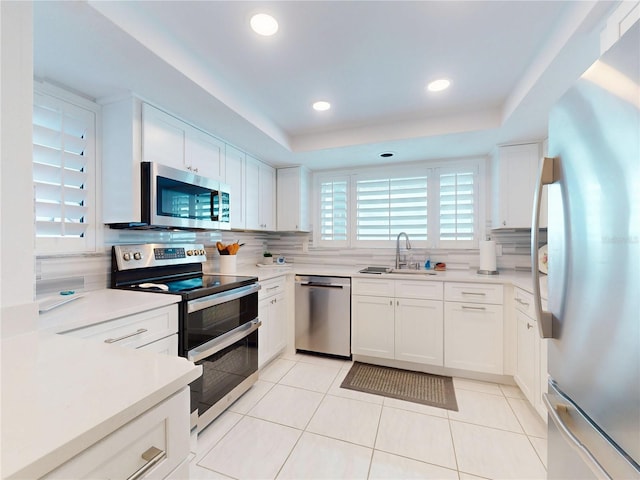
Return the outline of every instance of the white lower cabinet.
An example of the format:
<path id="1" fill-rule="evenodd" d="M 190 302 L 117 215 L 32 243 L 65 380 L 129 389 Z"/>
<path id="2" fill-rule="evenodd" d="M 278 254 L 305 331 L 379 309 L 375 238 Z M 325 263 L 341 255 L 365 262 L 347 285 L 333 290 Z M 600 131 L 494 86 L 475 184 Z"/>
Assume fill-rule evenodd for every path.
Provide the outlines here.
<path id="1" fill-rule="evenodd" d="M 352 316 L 352 353 L 366 356 L 399 360 L 417 363 L 442 366 L 443 362 L 443 327 L 442 284 L 436 282 L 353 279 Z M 383 291 L 394 296 L 373 296 Z"/>
<path id="2" fill-rule="evenodd" d="M 167 306 L 143 312 L 64 332 L 62 334 L 95 341 L 102 342 L 128 348 L 141 348 L 152 351 L 165 353 L 176 356 L 178 355 L 178 308 L 177 304 Z"/>
<path id="3" fill-rule="evenodd" d="M 503 375 L 503 298 L 503 285 L 451 283 L 445 283 L 444 329 L 444 367 L 494 374 Z"/>
<path id="4" fill-rule="evenodd" d="M 514 316 L 516 323 L 517 340 L 516 369 L 514 379 L 527 399 L 546 422 L 547 414 L 542 398 L 543 393 L 547 393 L 547 340 L 541 339 L 539 333 L 537 322 L 535 318 L 535 313 L 533 295 L 519 288 L 514 288 Z M 543 301 L 543 309 L 547 308 Z"/>
<path id="5" fill-rule="evenodd" d="M 418 363 L 442 366 L 444 350 L 443 337 L 443 301 L 433 300 L 409 299 L 403 298 L 396 300 L 395 313 L 395 359 Z"/>
<path id="6" fill-rule="evenodd" d="M 285 286 L 286 286 L 285 277 L 279 277 L 261 283 L 261 289 L 259 293 L 259 318 L 262 323 L 258 331 L 258 362 L 260 368 L 270 361 L 283 351 L 286 345 L 287 331 L 287 310 Z"/>
<path id="7" fill-rule="evenodd" d="M 382 358 L 393 359 L 395 354 L 394 338 L 395 326 L 394 299 L 389 297 L 379 297 L 355 295 L 352 298 L 352 353 L 360 355 Z"/>
<path id="8" fill-rule="evenodd" d="M 517 338 L 516 371 L 514 379 L 527 399 L 531 402 L 535 399 L 536 385 L 536 342 L 538 334 L 536 322 L 520 311 L 516 310 L 515 314 Z"/>
<path id="9" fill-rule="evenodd" d="M 189 388 L 185 387 L 181 391 L 142 414 L 51 472 L 43 478 L 48 479 L 71 479 L 150 478 L 176 478 L 174 474 L 189 454 Z"/>

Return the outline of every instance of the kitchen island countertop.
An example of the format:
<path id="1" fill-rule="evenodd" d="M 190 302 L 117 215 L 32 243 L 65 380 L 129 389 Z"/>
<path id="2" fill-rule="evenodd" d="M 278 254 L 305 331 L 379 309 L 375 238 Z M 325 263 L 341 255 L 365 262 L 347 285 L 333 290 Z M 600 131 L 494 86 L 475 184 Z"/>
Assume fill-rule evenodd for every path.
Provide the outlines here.
<path id="1" fill-rule="evenodd" d="M 183 388 L 199 376 L 201 368 L 182 358 L 109 345 L 66 336 L 35 331 L 2 339 L 2 478 L 39 478 L 80 453 L 84 450 Z"/>

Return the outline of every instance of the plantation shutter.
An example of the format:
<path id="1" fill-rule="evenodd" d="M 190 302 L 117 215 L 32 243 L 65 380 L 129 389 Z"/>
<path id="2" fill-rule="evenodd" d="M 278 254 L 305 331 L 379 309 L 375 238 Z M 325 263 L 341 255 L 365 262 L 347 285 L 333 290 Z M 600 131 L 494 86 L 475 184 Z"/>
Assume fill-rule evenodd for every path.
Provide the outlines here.
<path id="1" fill-rule="evenodd" d="M 427 240 L 427 176 L 409 178 L 362 180 L 358 180 L 356 184 L 356 240 L 372 241 L 376 240 L 383 241 L 394 240 L 400 232 L 406 232 L 414 240 Z"/>
<path id="2" fill-rule="evenodd" d="M 473 241 L 476 211 L 475 198 L 475 174 L 472 170 L 462 172 L 440 173 L 440 211 L 439 215 L 440 223 L 440 240 L 447 241 Z"/>
<path id="3" fill-rule="evenodd" d="M 346 241 L 348 224 L 347 222 L 348 202 L 348 182 L 345 180 L 333 181 L 322 182 L 320 186 L 320 236 L 321 240 L 336 241 Z"/>
<path id="4" fill-rule="evenodd" d="M 92 220 L 94 188 L 93 181 L 95 162 L 95 113 L 50 96 L 35 93 L 33 116 L 33 174 L 35 198 L 36 241 L 50 238 L 51 242 L 40 242 L 40 247 L 47 244 L 54 247 L 45 249 L 49 251 L 86 250 L 91 249 L 91 245 L 87 245 L 86 239 Z"/>

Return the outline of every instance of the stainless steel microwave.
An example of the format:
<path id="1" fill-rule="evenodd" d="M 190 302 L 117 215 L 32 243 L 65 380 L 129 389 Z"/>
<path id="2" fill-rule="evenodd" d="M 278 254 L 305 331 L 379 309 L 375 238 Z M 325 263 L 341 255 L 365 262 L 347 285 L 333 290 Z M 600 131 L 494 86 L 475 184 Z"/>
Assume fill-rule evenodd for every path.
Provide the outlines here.
<path id="1" fill-rule="evenodd" d="M 141 218 L 142 224 L 154 227 L 162 227 L 188 229 L 217 229 L 226 230 L 230 229 L 230 194 L 228 186 L 212 179 L 153 162 L 141 162 L 141 177 L 142 181 L 141 194 Z"/>

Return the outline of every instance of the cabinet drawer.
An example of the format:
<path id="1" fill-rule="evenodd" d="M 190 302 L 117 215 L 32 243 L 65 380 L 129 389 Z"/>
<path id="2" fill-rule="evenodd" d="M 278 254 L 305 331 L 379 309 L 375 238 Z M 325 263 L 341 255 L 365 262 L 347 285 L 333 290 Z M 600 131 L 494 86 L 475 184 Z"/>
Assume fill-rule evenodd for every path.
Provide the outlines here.
<path id="1" fill-rule="evenodd" d="M 81 338 L 103 342 L 130 348 L 139 348 L 150 343 L 177 333 L 178 329 L 178 305 L 171 305 L 166 307 L 160 308 L 82 328 L 68 331 L 63 334 Z"/>
<path id="2" fill-rule="evenodd" d="M 446 301 L 451 301 L 471 303 L 494 304 L 501 305 L 503 302 L 503 285 L 471 283 L 445 283 L 444 292 Z"/>
<path id="3" fill-rule="evenodd" d="M 277 294 L 285 292 L 285 277 L 279 277 L 260 282 L 261 288 L 259 291 L 259 300 L 270 297 Z"/>
<path id="4" fill-rule="evenodd" d="M 421 281 L 404 281 L 395 281 L 395 286 L 396 298 L 408 298 L 434 300 L 443 300 L 443 282 Z"/>
<path id="5" fill-rule="evenodd" d="M 514 290 L 514 305 L 516 309 L 524 313 L 530 317 L 535 317 L 535 309 L 533 299 L 533 295 L 526 291 L 516 287 Z"/>
<path id="6" fill-rule="evenodd" d="M 355 295 L 361 295 L 380 296 L 391 297 L 395 296 L 394 280 L 359 278 L 352 278 L 352 293 Z"/>
<path id="7" fill-rule="evenodd" d="M 149 463 L 149 455 L 146 459 L 141 456 L 154 447 L 165 453 L 141 478 L 164 478 L 177 467 L 189 454 L 189 388 L 185 388 L 178 393 L 144 413 L 127 424 L 91 446 L 72 459 L 46 475 L 44 479 L 128 478 L 135 472 Z"/>

